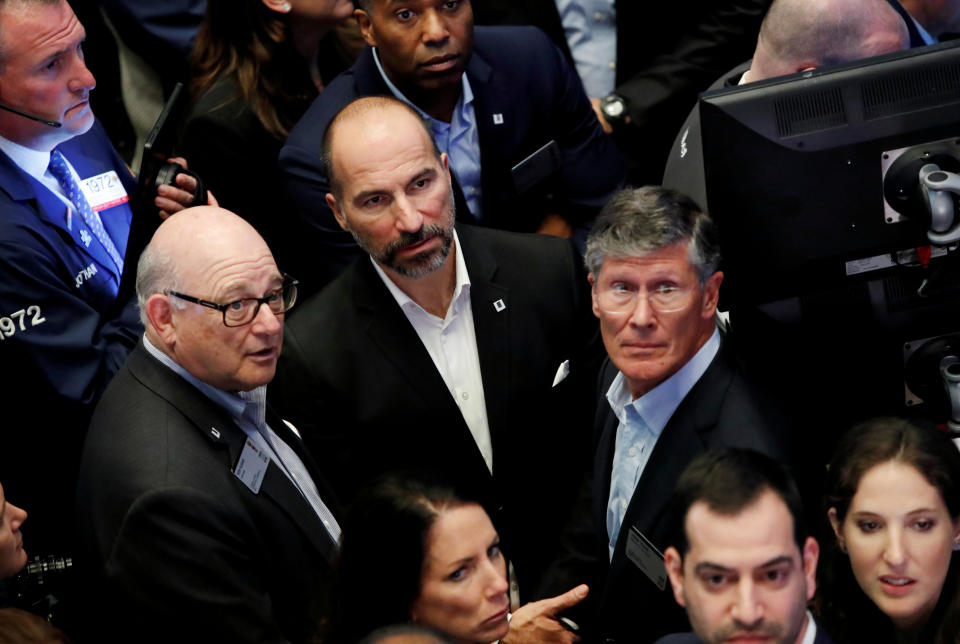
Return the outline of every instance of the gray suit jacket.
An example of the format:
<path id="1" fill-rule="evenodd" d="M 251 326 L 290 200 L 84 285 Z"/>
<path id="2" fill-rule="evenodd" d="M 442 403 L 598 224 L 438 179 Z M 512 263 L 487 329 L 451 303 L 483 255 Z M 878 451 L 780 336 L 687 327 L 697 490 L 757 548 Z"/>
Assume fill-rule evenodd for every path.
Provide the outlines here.
<path id="1" fill-rule="evenodd" d="M 305 642 L 318 625 L 336 546 L 310 505 L 273 462 L 267 466 L 259 492 L 255 494 L 232 472 L 247 438 L 225 412 L 180 376 L 154 359 L 140 343 L 109 387 L 94 414 L 84 450 L 78 492 L 81 531 L 93 590 L 103 612 L 101 623 L 114 628 L 100 636 L 144 641 Z M 269 413 L 267 423 L 304 460 L 325 502 L 336 512 L 333 497 L 301 443 L 275 414 Z"/>

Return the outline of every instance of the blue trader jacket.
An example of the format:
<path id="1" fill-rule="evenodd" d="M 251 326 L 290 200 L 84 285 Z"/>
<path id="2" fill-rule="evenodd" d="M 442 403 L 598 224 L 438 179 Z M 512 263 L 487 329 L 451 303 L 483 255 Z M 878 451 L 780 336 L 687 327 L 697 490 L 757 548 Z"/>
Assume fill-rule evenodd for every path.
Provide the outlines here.
<path id="1" fill-rule="evenodd" d="M 10 158 L 0 151 L 0 368 L 4 373 L 4 410 L 0 427 L 0 482 L 11 501 L 28 509 L 35 527 L 31 535 L 35 552 L 56 530 L 45 525 L 48 518 L 58 524 L 72 517 L 72 482 L 79 459 L 79 450 L 92 407 L 143 331 L 133 301 L 124 307 L 114 306 L 120 273 L 77 212 L 69 216 L 67 207 L 58 197 L 15 165 Z M 124 253 L 132 215 L 127 195 L 133 195 L 135 179 L 118 155 L 98 122 L 90 131 L 58 146 L 75 170 L 87 190 L 103 208 L 98 212 L 120 253 Z"/>

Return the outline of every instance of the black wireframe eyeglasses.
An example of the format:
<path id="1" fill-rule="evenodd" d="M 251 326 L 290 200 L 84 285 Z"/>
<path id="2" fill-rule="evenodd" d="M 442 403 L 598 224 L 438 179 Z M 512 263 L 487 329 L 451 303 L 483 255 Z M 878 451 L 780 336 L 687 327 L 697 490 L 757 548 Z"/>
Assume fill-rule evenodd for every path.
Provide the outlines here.
<path id="1" fill-rule="evenodd" d="M 244 298 L 221 304 L 173 291 L 166 291 L 164 294 L 222 312 L 224 326 L 237 327 L 251 323 L 256 317 L 262 304 L 267 304 L 272 312 L 276 315 L 281 315 L 290 310 L 296 301 L 298 281 L 283 273 L 283 284 L 280 288 L 269 292 L 262 297 Z"/>

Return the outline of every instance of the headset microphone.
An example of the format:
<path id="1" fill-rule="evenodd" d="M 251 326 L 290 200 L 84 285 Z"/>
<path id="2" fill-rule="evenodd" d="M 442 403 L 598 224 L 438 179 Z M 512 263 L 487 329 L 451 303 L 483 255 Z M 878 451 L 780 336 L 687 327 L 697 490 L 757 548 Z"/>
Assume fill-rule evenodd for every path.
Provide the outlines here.
<path id="1" fill-rule="evenodd" d="M 60 122 L 49 120 L 33 115 L 27 113 L 6 105 L 0 103 L 0 109 L 11 112 L 18 115 L 44 124 L 51 127 L 58 128 L 63 127 Z"/>

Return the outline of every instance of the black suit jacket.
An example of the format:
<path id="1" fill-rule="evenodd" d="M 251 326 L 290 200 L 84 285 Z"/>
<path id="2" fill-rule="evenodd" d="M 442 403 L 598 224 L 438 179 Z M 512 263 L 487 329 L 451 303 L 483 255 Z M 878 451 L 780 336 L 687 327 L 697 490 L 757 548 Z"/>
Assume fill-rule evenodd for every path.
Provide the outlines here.
<path id="1" fill-rule="evenodd" d="M 298 427 L 343 502 L 353 498 L 358 488 L 384 472 L 399 469 L 421 469 L 444 474 L 482 498 L 528 591 L 554 553 L 559 532 L 566 520 L 588 458 L 590 419 L 593 413 L 592 390 L 599 364 L 596 320 L 591 316 L 587 282 L 567 240 L 457 225 L 458 236 L 471 282 L 470 296 L 493 453 L 492 476 L 450 392 L 415 331 L 367 258 L 362 258 L 289 317 L 278 375 L 269 388 L 271 402 Z M 559 366 L 569 359 L 570 376 L 552 387 Z"/>
<path id="2" fill-rule="evenodd" d="M 565 554 L 554 568 L 542 594 L 546 595 L 579 582 L 592 583 L 590 613 L 581 619 L 594 625 L 587 633 L 588 641 L 651 642 L 664 634 L 690 629 L 684 612 L 675 602 L 668 581 L 662 591 L 626 556 L 626 545 L 634 526 L 662 553 L 668 545 L 670 520 L 668 502 L 679 475 L 696 455 L 707 449 L 732 446 L 755 449 L 787 464 L 792 456 L 792 435 L 766 395 L 746 378 L 725 337 L 717 356 L 675 411 L 660 436 L 638 482 L 626 512 L 611 560 L 609 556 L 606 518 L 616 434 L 619 423 L 605 396 L 618 370 L 610 361 L 604 364 L 598 390 L 593 478 L 581 493 L 580 510 L 565 535 Z"/>
<path id="3" fill-rule="evenodd" d="M 690 631 L 685 633 L 677 633 L 665 636 L 657 640 L 656 644 L 702 644 L 702 640 L 695 634 Z M 825 632 L 820 624 L 817 624 L 817 630 L 813 644 L 834 644 L 832 638 Z"/>
<path id="4" fill-rule="evenodd" d="M 92 595 L 98 603 L 97 620 L 107 631 L 100 641 L 305 642 L 319 624 L 326 586 L 337 547 L 311 507 L 271 460 L 256 495 L 232 472 L 247 438 L 225 411 L 138 345 L 103 397 L 94 414 L 84 450 L 78 492 L 78 509 Z M 273 430 L 302 457 L 326 502 L 335 512 L 334 498 L 298 440 L 271 411 L 266 419 Z"/>
<path id="5" fill-rule="evenodd" d="M 616 92 L 628 100 L 632 123 L 616 133 L 617 142 L 630 163 L 629 181 L 635 185 L 658 184 L 671 142 L 686 113 L 696 102 L 698 95 L 723 72 L 752 54 L 762 18 L 772 0 L 687 0 L 683 2 L 645 2 L 630 0 L 616 3 L 617 23 Z M 570 57 L 569 50 L 555 0 L 474 0 L 474 8 L 477 24 L 530 24 L 540 27 Z"/>
<path id="6" fill-rule="evenodd" d="M 623 181 L 624 169 L 614 143 L 601 129 L 574 70 L 543 34 L 532 28 L 475 28 L 472 56 L 465 70 L 473 92 L 480 152 L 483 207 L 481 226 L 534 233 L 545 215 L 554 212 L 567 217 L 574 225 L 589 222 Z M 287 194 L 294 202 L 296 215 L 309 224 L 311 233 L 303 243 L 312 245 L 315 274 L 303 277 L 325 284 L 362 253 L 350 234 L 340 228 L 324 199 L 329 189 L 326 170 L 320 156 L 323 136 L 329 123 L 344 106 L 361 96 L 392 95 L 375 65 L 371 48 L 366 49 L 354 65 L 323 91 L 293 130 L 280 152 L 279 164 Z M 541 165 L 537 184 L 521 192 L 515 185 L 510 169 L 553 140 L 559 147 L 558 168 Z M 474 222 L 462 199 L 458 199 L 458 220 Z"/>

